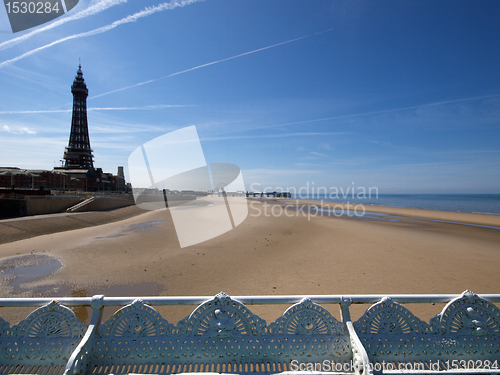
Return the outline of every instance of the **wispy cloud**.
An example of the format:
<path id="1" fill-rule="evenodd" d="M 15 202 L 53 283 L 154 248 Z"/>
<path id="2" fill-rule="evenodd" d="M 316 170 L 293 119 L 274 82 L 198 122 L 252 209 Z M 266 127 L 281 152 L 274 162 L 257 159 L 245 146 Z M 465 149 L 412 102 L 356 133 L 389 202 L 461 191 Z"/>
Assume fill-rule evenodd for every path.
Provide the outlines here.
<path id="1" fill-rule="evenodd" d="M 294 165 L 298 167 L 325 167 L 325 164 L 306 163 L 295 163 Z"/>
<path id="2" fill-rule="evenodd" d="M 310 152 L 306 154 L 306 155 L 299 158 L 301 160 L 318 160 L 318 159 L 327 157 L 329 155 L 319 153 L 317 152 Z"/>
<path id="3" fill-rule="evenodd" d="M 35 169 L 47 169 L 60 164 L 57 162 L 62 158 L 64 149 L 67 144 L 68 140 L 66 136 L 62 137 L 34 137 L 7 135 L 2 139 L 2 146 L 0 149 L 0 160 L 2 160 L 2 165 L 7 166 L 18 166 L 22 168 Z"/>
<path id="4" fill-rule="evenodd" d="M 164 105 L 148 105 L 144 106 L 124 107 L 91 107 L 87 108 L 87 111 L 109 111 L 132 110 L 157 110 L 167 108 L 177 108 L 188 107 L 192 105 L 172 105 L 166 104 Z M 56 110 L 31 110 L 9 111 L 0 111 L 0 115 L 19 114 L 32 114 L 55 113 L 64 113 L 71 112 L 73 109 L 63 109 L 59 110 L 55 109 Z"/>
<path id="5" fill-rule="evenodd" d="M 68 36 L 55 41 L 46 45 L 36 48 L 9 60 L 3 61 L 0 65 L 0 69 L 12 63 L 25 58 L 38 52 L 69 40 L 100 34 L 113 29 L 121 25 L 137 21 L 139 19 L 162 11 L 169 10 L 195 3 L 204 0 L 183 0 L 181 1 L 173 0 L 168 3 L 163 3 L 152 7 L 148 7 L 141 11 L 123 18 L 108 25 L 85 32 Z"/>
<path id="6" fill-rule="evenodd" d="M 193 105 L 170 105 L 166 104 L 164 105 L 151 105 L 135 107 L 91 107 L 86 110 L 91 111 L 101 111 L 122 110 L 155 110 L 167 108 L 176 108 L 189 107 Z"/>
<path id="7" fill-rule="evenodd" d="M 0 111 L 0 115 L 19 114 L 33 114 L 52 113 L 60 113 L 71 112 L 71 109 L 66 109 L 64 110 L 30 110 L 10 111 Z"/>
<path id="8" fill-rule="evenodd" d="M 4 125 L 2 128 L 3 131 L 8 133 L 20 135 L 21 134 L 36 134 L 36 131 L 31 130 L 26 127 L 19 128 L 18 130 L 14 130 L 9 127 L 10 126 Z"/>
<path id="9" fill-rule="evenodd" d="M 491 153 L 500 153 L 500 150 L 460 150 L 456 152 L 461 154 L 465 153 L 474 154 Z"/>
<path id="10" fill-rule="evenodd" d="M 245 139 L 255 139 L 278 138 L 294 137 L 315 136 L 338 135 L 352 134 L 347 132 L 302 132 L 298 133 L 290 133 L 270 134 L 258 135 L 236 136 L 226 136 L 201 138 L 202 141 L 218 141 L 222 140 Z"/>
<path id="11" fill-rule="evenodd" d="M 154 126 L 141 123 L 139 124 L 131 124 L 120 122 L 111 125 L 107 122 L 103 121 L 104 122 L 93 122 L 91 128 L 91 134 L 123 134 L 133 138 L 133 139 L 137 139 L 137 134 L 133 133 L 159 132 L 172 131 L 176 129 L 172 128 L 173 129 L 158 126 Z M 116 138 L 115 141 L 119 141 Z"/>
<path id="12" fill-rule="evenodd" d="M 7 49 L 17 44 L 21 43 L 38 34 L 45 31 L 52 29 L 61 25 L 68 22 L 84 18 L 101 12 L 109 8 L 119 4 L 127 2 L 127 0 L 103 0 L 81 11 L 66 17 L 61 18 L 45 26 L 31 31 L 23 35 L 4 42 L 0 43 L 0 51 Z"/>
<path id="13" fill-rule="evenodd" d="M 316 119 L 312 119 L 293 122 L 284 123 L 264 126 L 259 129 L 263 129 L 293 125 L 298 125 L 302 124 L 318 122 L 322 122 L 332 120 L 346 119 L 367 116 L 390 113 L 407 111 L 411 110 L 431 107 L 435 107 L 444 105 L 478 100 L 491 98 L 500 97 L 500 94 L 491 94 L 493 95 L 488 95 L 444 101 L 429 103 L 413 106 L 393 109 L 377 111 L 366 112 L 346 115 L 335 116 Z"/>
<path id="14" fill-rule="evenodd" d="M 327 155 L 326 154 L 322 154 L 317 152 L 310 152 L 311 155 L 321 157 L 327 157 Z"/>
<path id="15" fill-rule="evenodd" d="M 278 175 L 289 175 L 293 176 L 298 174 L 302 174 L 313 175 L 322 171 L 314 170 L 291 169 L 252 169 L 248 170 L 242 170 L 245 175 L 254 174 L 272 175 L 270 176 Z"/>
<path id="16" fill-rule="evenodd" d="M 219 60 L 214 61 L 191 68 L 167 75 L 162 77 L 149 80 L 114 90 L 94 96 L 88 99 L 93 99 L 114 93 L 126 90 L 144 85 L 155 82 L 165 79 L 209 66 L 213 65 L 238 58 L 255 53 L 297 41 L 315 36 L 330 31 L 334 29 L 329 29 L 321 31 L 315 33 L 303 36 L 261 48 L 233 56 Z"/>

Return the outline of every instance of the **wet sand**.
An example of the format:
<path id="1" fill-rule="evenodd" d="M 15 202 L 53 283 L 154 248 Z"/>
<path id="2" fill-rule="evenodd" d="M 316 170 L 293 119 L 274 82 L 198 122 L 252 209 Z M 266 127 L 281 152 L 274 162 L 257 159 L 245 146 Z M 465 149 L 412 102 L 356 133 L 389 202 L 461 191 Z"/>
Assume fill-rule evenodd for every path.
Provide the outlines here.
<path id="1" fill-rule="evenodd" d="M 418 209 L 370 205 L 361 205 L 357 208 L 358 205 L 354 204 L 335 203 L 319 201 L 299 200 L 285 200 L 284 203 L 301 203 L 311 205 L 316 205 L 323 208 L 348 211 L 353 211 L 353 214 L 366 212 L 371 213 L 376 213 L 385 214 L 398 217 L 409 217 L 430 220 L 454 222 L 477 225 L 500 227 L 500 215 L 457 212 Z"/>
<path id="2" fill-rule="evenodd" d="M 213 296 L 222 290 L 230 295 L 279 295 L 443 293 L 458 294 L 467 289 L 479 294 L 499 293 L 500 230 L 488 228 L 413 219 L 412 216 L 451 221 L 459 221 L 500 227 L 500 216 L 492 215 L 445 213 L 433 211 L 384 208 L 387 212 L 404 218 L 389 215 L 377 218 L 321 216 L 308 217 L 296 207 L 285 209 L 287 202 L 270 199 L 251 199 L 248 218 L 235 229 L 209 241 L 181 249 L 168 210 L 147 212 L 124 220 L 98 226 L 44 235 L 0 245 L 0 263 L 8 258 L 35 254 L 53 257 L 63 265 L 51 274 L 21 285 L 21 293 L 15 294 L 9 278 L 1 275 L 0 296 L 89 296 L 95 294 L 118 295 Z M 158 309 L 169 322 L 175 323 L 190 313 L 196 306 L 184 306 Z M 273 321 L 289 306 L 250 306 L 251 310 L 269 322 Z M 408 305 L 417 316 L 427 321 L 441 310 L 441 305 Z M 27 316 L 27 310 L 2 308 L 0 315 L 12 324 Z M 273 211 L 280 216 L 264 214 L 265 204 L 281 206 Z M 352 307 L 353 318 L 358 317 L 368 306 Z M 338 306 L 329 306 L 329 310 L 339 319 Z M 87 320 L 86 314 L 80 311 L 79 318 Z"/>
<path id="3" fill-rule="evenodd" d="M 101 225 L 126 219 L 144 213 L 141 209 L 136 206 L 129 206 L 113 210 L 86 212 L 64 213 L 31 216 L 9 219 L 0 220 L 0 244 L 17 241 L 42 235 Z"/>

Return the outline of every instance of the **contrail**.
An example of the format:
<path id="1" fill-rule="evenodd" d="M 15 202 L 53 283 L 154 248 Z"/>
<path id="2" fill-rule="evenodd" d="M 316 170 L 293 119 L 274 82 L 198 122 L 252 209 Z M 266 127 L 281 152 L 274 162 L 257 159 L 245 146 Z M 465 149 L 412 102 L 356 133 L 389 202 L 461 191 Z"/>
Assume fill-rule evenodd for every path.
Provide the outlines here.
<path id="1" fill-rule="evenodd" d="M 51 113 L 59 113 L 70 112 L 73 110 L 69 109 L 65 109 L 67 110 L 35 110 L 7 111 L 0 111 L 0 115 L 17 114 L 32 114 Z"/>
<path id="2" fill-rule="evenodd" d="M 296 137 L 311 136 L 315 136 L 322 135 L 320 136 L 331 135 L 342 135 L 353 134 L 348 132 L 302 132 L 300 133 L 285 133 L 266 135 L 232 136 L 209 137 L 205 138 L 201 138 L 200 140 L 205 141 L 218 141 L 222 140 L 243 139 L 258 139 L 277 138 Z"/>
<path id="3" fill-rule="evenodd" d="M 174 76 L 186 73 L 195 70 L 216 64 L 227 61 L 258 52 L 283 45 L 314 36 L 320 34 L 333 30 L 333 28 L 307 35 L 282 42 L 261 48 L 219 60 L 208 63 L 184 70 L 162 77 L 149 80 L 104 93 L 94 96 L 88 98 L 93 99 L 114 93 L 137 87 L 161 80 Z"/>
<path id="4" fill-rule="evenodd" d="M 99 111 L 120 110 L 156 110 L 166 108 L 176 108 L 189 107 L 192 105 L 172 105 L 167 104 L 163 105 L 151 105 L 136 107 L 91 107 L 86 110 L 89 111 Z"/>
<path id="5" fill-rule="evenodd" d="M 125 110 L 156 110 L 166 108 L 173 108 L 188 107 L 192 105 L 177 105 L 165 104 L 163 105 L 153 105 L 130 107 L 91 107 L 87 108 L 87 112 L 90 111 L 102 111 Z M 0 115 L 19 114 L 32 114 L 55 113 L 63 113 L 72 112 L 72 109 L 61 109 L 59 110 L 55 109 L 53 110 L 31 110 L 9 111 L 0 111 Z"/>
<path id="6" fill-rule="evenodd" d="M 115 28 L 120 25 L 136 21 L 138 19 L 161 11 L 174 9 L 178 7 L 183 7 L 190 4 L 204 0 L 181 0 L 183 1 L 173 0 L 169 3 L 163 3 L 159 5 L 151 7 L 148 7 L 141 11 L 114 22 L 111 24 L 86 32 L 69 36 L 55 41 L 27 52 L 12 59 L 0 63 L 0 68 L 22 59 L 42 50 L 69 40 L 100 34 Z"/>
<path id="7" fill-rule="evenodd" d="M 496 97 L 500 97 L 500 94 L 492 94 L 494 95 L 489 95 L 467 98 L 452 100 L 430 103 L 407 107 L 386 110 L 367 112 L 355 114 L 336 116 L 316 119 L 299 121 L 266 126 L 259 128 L 260 129 L 264 129 L 291 125 L 295 125 L 316 122 L 321 122 L 331 120 L 344 119 L 367 116 L 379 114 L 407 111 L 408 110 L 437 106 L 462 102 L 484 99 Z"/>
<path id="8" fill-rule="evenodd" d="M 91 6 L 79 12 L 67 17 L 62 18 L 43 27 L 34 30 L 28 33 L 23 35 L 4 42 L 0 44 L 0 50 L 4 50 L 9 48 L 26 40 L 37 34 L 54 28 L 71 21 L 84 18 L 101 12 L 109 8 L 119 4 L 127 2 L 127 0 L 103 0 L 98 3 Z"/>

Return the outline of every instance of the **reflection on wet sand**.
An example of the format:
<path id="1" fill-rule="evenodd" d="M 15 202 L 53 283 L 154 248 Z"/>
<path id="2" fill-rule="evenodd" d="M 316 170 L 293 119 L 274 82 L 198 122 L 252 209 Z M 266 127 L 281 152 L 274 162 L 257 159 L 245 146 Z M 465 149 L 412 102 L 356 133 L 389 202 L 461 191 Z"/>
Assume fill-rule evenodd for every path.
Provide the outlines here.
<path id="1" fill-rule="evenodd" d="M 9 297 L 69 297 L 90 297 L 94 295 L 102 294 L 111 297 L 134 296 L 158 296 L 165 289 L 160 285 L 153 282 L 148 282 L 135 285 L 114 285 L 99 287 L 88 288 L 66 285 L 45 284 L 30 287 L 29 283 L 40 281 L 49 276 L 59 269 L 62 265 L 56 258 L 46 255 L 34 254 L 8 258 L 0 261 L 0 285 L 8 288 L 9 292 L 7 293 Z M 92 313 L 90 307 L 73 307 L 72 309 L 80 320 L 88 325 Z M 115 307 L 104 308 L 104 318 L 107 318 L 113 314 L 116 309 Z"/>
<path id="2" fill-rule="evenodd" d="M 102 294 L 108 297 L 119 297 L 142 296 L 159 296 L 163 289 L 161 285 L 151 282 L 145 283 L 134 285 L 114 285 L 106 287 L 86 290 L 82 288 L 71 289 L 70 294 L 71 297 L 89 297 Z M 89 307 L 72 307 L 72 309 L 80 320 L 85 324 L 89 324 L 92 313 L 92 309 Z M 118 308 L 114 306 L 109 307 L 105 307 L 103 313 L 103 321 L 104 321 L 111 317 Z"/>
<path id="3" fill-rule="evenodd" d="M 27 292 L 32 292 L 37 294 L 41 294 L 53 291 L 58 286 L 50 285 L 41 285 L 34 288 L 24 287 L 23 285 L 39 280 L 50 275 L 62 266 L 60 262 L 55 258 L 47 255 L 32 254 L 28 255 L 8 258 L 0 261 L 0 284 L 12 288 L 10 294 L 17 295 Z"/>

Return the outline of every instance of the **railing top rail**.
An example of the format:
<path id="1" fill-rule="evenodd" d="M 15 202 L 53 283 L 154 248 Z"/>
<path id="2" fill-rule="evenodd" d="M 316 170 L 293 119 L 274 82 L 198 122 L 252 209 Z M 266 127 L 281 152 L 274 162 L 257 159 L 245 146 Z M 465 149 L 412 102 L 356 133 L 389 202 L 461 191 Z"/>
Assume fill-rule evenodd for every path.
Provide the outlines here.
<path id="1" fill-rule="evenodd" d="M 339 304 L 343 302 L 348 301 L 353 304 L 363 304 L 376 303 L 386 296 L 399 303 L 446 303 L 453 299 L 462 296 L 460 294 L 368 294 L 366 295 L 292 295 L 270 296 L 231 296 L 232 299 L 237 300 L 246 305 L 291 304 L 299 302 L 304 298 L 308 298 L 313 302 L 325 304 Z M 167 296 L 155 297 L 150 296 L 124 297 L 105 297 L 96 296 L 92 297 L 67 297 L 45 298 L 0 298 L 0 307 L 12 307 L 41 306 L 55 300 L 67 306 L 90 306 L 93 299 L 99 299 L 102 306 L 117 306 L 129 304 L 138 299 L 149 305 L 155 306 L 170 305 L 198 305 L 206 301 L 214 298 L 214 296 L 179 296 L 171 297 Z M 478 296 L 486 299 L 492 302 L 500 302 L 500 294 L 479 294 Z"/>

